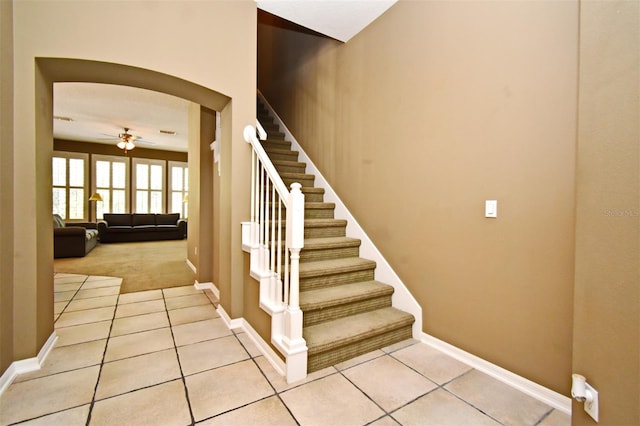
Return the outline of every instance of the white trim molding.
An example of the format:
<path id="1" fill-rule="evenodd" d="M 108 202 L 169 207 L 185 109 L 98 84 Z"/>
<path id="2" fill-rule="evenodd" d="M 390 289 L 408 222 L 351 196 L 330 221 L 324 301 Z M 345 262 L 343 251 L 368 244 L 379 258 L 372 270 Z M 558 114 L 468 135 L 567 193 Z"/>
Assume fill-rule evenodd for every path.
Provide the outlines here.
<path id="1" fill-rule="evenodd" d="M 448 355 L 526 394 L 566 414 L 571 415 L 571 399 L 568 397 L 542 386 L 525 378 L 489 362 L 430 335 L 423 332 L 421 342 Z"/>
<path id="2" fill-rule="evenodd" d="M 17 376 L 34 371 L 39 370 L 57 341 L 57 335 L 54 330 L 53 332 L 40 350 L 37 356 L 35 357 L 22 360 L 14 361 L 0 377 L 0 397 L 4 392 L 13 382 Z"/>
<path id="3" fill-rule="evenodd" d="M 285 363 L 244 318 L 231 319 L 222 306 L 220 304 L 217 309 L 218 313 L 230 330 L 243 330 L 262 354 L 270 363 L 280 376 L 286 377 L 286 367 Z"/>
<path id="4" fill-rule="evenodd" d="M 186 265 L 191 269 L 193 273 L 197 273 L 197 270 L 195 266 L 189 259 L 186 259 Z"/>
<path id="5" fill-rule="evenodd" d="M 246 321 L 242 318 L 231 319 L 229 315 L 226 312 L 222 305 L 218 305 L 216 310 L 226 325 L 230 330 L 238 329 L 242 328 L 244 322 Z"/>
<path id="6" fill-rule="evenodd" d="M 219 301 L 220 296 L 220 292 L 218 288 L 216 287 L 214 283 L 210 282 L 207 282 L 201 283 L 196 280 L 194 284 L 194 288 L 198 290 L 210 290 Z"/>

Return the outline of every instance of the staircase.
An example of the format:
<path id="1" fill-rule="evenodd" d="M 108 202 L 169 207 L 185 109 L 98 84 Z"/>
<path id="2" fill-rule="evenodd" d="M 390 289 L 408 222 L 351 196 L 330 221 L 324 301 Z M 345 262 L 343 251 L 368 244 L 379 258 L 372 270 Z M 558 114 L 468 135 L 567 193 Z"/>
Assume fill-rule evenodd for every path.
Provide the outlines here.
<path id="1" fill-rule="evenodd" d="M 291 143 L 287 141 L 267 109 L 258 103 L 258 120 L 269 136 L 261 144 L 287 186 L 294 182 L 300 182 L 305 199 L 304 247 L 300 253 L 299 279 L 300 293 L 300 308 L 303 312 L 303 335 L 308 349 L 307 372 L 312 372 L 412 337 L 413 315 L 392 307 L 393 287 L 374 280 L 376 262 L 359 257 L 360 240 L 345 236 L 347 221 L 334 218 L 335 203 L 324 203 L 324 189 L 314 187 L 314 175 L 305 173 L 306 164 L 298 161 L 298 152 L 291 149 Z"/>

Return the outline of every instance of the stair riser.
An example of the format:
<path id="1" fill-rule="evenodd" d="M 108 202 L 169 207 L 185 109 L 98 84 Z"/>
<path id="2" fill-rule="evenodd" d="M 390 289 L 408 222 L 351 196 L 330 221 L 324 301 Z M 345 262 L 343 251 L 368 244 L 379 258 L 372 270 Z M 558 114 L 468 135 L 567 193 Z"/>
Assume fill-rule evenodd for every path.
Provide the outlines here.
<path id="1" fill-rule="evenodd" d="M 353 257 L 359 257 L 359 247 L 340 247 L 338 248 L 326 248 L 328 249 L 307 250 L 303 248 L 300 253 L 300 262 L 304 262 L 324 260 Z"/>
<path id="2" fill-rule="evenodd" d="M 346 272 L 338 274 L 320 276 L 305 278 L 300 277 L 299 283 L 301 291 L 351 283 L 374 280 L 374 268 L 365 270 L 350 272 Z"/>
<path id="3" fill-rule="evenodd" d="M 359 246 L 342 246 L 336 245 L 336 247 L 331 247 L 318 249 L 305 247 L 300 252 L 300 262 L 307 262 L 355 257 L 359 257 Z M 282 251 L 285 252 L 285 244 L 286 234 L 284 226 L 282 229 L 282 233 L 280 234 L 276 226 L 275 231 L 276 236 L 281 235 L 281 243 Z M 270 227 L 269 233 L 273 232 Z"/>
<path id="4" fill-rule="evenodd" d="M 275 160 L 296 161 L 298 160 L 298 153 L 294 152 L 288 153 L 279 153 L 269 152 L 269 150 L 265 149 L 266 152 L 267 150 L 268 155 L 272 161 Z"/>
<path id="5" fill-rule="evenodd" d="M 291 142 L 286 141 L 277 139 L 270 138 L 265 140 L 261 141 L 262 146 L 267 150 L 269 148 L 280 149 L 291 150 L 292 145 Z"/>
<path id="6" fill-rule="evenodd" d="M 342 237 L 346 236 L 346 226 L 328 226 L 324 227 L 305 227 L 304 238 L 313 238 L 336 237 Z M 286 236 L 286 229 L 284 223 L 283 225 L 282 234 L 284 239 Z M 270 233 L 271 231 L 271 227 L 269 227 Z"/>
<path id="7" fill-rule="evenodd" d="M 303 188 L 303 193 L 305 197 L 305 201 L 308 202 L 324 202 L 324 194 L 320 193 L 306 193 Z"/>
<path id="8" fill-rule="evenodd" d="M 284 140 L 285 136 L 286 135 L 282 132 L 275 130 L 266 130 L 265 128 L 265 132 L 267 133 L 267 138 L 270 139 L 280 139 Z"/>
<path id="9" fill-rule="evenodd" d="M 305 219 L 330 219 L 334 218 L 334 208 L 318 209 L 313 209 L 305 208 Z"/>
<path id="10" fill-rule="evenodd" d="M 324 202 L 324 194 L 315 192 L 309 193 L 305 192 L 303 187 L 302 191 L 305 197 L 305 202 L 316 202 L 320 203 Z M 270 191 L 268 195 L 268 201 L 272 200 L 272 194 Z M 287 189 L 291 189 L 289 185 Z"/>
<path id="11" fill-rule="evenodd" d="M 346 236 L 346 226 L 328 226 L 326 227 L 315 227 L 313 228 L 305 227 L 304 234 L 304 238 L 312 238 L 335 237 L 342 237 Z"/>
<path id="12" fill-rule="evenodd" d="M 304 174 L 306 169 L 306 165 L 300 166 L 288 165 L 284 165 L 274 164 L 274 165 L 276 169 L 279 173 L 297 173 Z"/>
<path id="13" fill-rule="evenodd" d="M 391 295 L 385 295 L 383 296 L 377 297 L 351 303 L 314 310 L 307 310 L 303 309 L 304 313 L 303 319 L 304 317 L 303 326 L 305 327 L 334 319 L 346 317 L 352 315 L 366 312 L 391 306 L 392 302 Z"/>
<path id="14" fill-rule="evenodd" d="M 316 180 L 312 177 L 313 178 L 283 178 L 283 180 L 285 184 L 289 189 L 291 185 L 291 184 L 296 182 L 301 184 L 304 187 L 313 187 L 314 185 L 314 180 Z"/>
<path id="15" fill-rule="evenodd" d="M 316 354 L 309 354 L 307 368 L 307 372 L 311 373 L 336 364 L 353 358 L 383 347 L 387 346 L 412 338 L 412 330 L 411 326 L 405 326 L 401 328 L 379 335 L 374 336 L 359 342 L 351 344 L 328 351 Z"/>

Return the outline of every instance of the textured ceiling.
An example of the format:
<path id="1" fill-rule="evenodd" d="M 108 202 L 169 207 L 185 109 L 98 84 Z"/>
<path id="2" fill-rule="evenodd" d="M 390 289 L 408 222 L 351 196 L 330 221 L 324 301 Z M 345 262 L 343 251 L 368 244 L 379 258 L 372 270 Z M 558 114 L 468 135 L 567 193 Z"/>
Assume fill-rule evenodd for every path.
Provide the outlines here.
<path id="1" fill-rule="evenodd" d="M 115 85 L 84 83 L 54 83 L 54 118 L 69 118 L 73 121 L 54 119 L 54 138 L 112 144 L 117 143 L 117 136 L 125 127 L 130 128 L 130 133 L 142 139 L 137 145 L 141 147 L 186 152 L 188 132 L 188 101 L 172 96 L 148 90 Z M 160 130 L 177 132 L 174 135 L 162 134 Z"/>
<path id="2" fill-rule="evenodd" d="M 394 4 L 397 0 L 257 0 L 258 7 L 267 12 L 340 41 L 346 42 L 372 22 Z"/>

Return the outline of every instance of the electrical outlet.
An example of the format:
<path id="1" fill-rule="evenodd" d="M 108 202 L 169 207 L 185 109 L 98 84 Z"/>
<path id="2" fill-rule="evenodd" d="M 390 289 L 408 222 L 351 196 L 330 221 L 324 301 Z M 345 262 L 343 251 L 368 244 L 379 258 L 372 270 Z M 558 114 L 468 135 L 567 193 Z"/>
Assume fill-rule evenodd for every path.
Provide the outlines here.
<path id="1" fill-rule="evenodd" d="M 584 405 L 584 409 L 586 413 L 590 415 L 598 423 L 599 412 L 598 397 L 598 392 L 591 386 L 587 383 L 585 383 L 585 388 L 587 392 L 591 392 L 593 399 L 591 402 L 585 401 Z"/>

